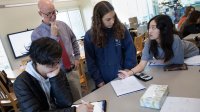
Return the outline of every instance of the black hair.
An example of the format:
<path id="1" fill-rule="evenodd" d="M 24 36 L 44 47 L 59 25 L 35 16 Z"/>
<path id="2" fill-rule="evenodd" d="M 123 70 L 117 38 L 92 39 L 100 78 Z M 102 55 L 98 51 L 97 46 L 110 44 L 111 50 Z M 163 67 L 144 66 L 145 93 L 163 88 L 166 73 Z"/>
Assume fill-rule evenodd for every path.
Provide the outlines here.
<path id="1" fill-rule="evenodd" d="M 200 19 L 200 11 L 193 11 L 187 18 L 186 20 L 181 27 L 180 32 L 183 32 L 185 27 L 192 24 L 197 24 L 198 22 L 199 17 Z"/>
<path id="2" fill-rule="evenodd" d="M 184 15 L 186 18 L 190 13 L 192 8 L 193 9 L 195 10 L 195 7 L 192 6 L 188 6 L 185 8 Z"/>
<path id="3" fill-rule="evenodd" d="M 30 57 L 34 64 L 38 63 L 44 65 L 53 65 L 57 63 L 58 63 L 58 61 L 61 57 L 62 53 L 62 49 L 58 42 L 55 40 L 48 37 L 43 37 L 41 38 L 36 40 L 32 42 L 29 48 L 28 53 Z"/>
<path id="4" fill-rule="evenodd" d="M 170 60 L 174 55 L 172 47 L 174 39 L 173 38 L 174 30 L 173 26 L 174 27 L 173 23 L 171 19 L 168 15 L 158 15 L 154 17 L 149 21 L 148 26 L 148 28 L 149 30 L 150 22 L 154 20 L 156 22 L 156 26 L 160 31 L 160 45 L 163 50 L 165 54 L 164 58 L 164 62 L 166 62 Z M 157 50 L 158 44 L 156 40 L 150 40 L 150 46 L 149 53 L 152 52 L 154 57 L 157 59 L 158 57 L 158 48 Z"/>

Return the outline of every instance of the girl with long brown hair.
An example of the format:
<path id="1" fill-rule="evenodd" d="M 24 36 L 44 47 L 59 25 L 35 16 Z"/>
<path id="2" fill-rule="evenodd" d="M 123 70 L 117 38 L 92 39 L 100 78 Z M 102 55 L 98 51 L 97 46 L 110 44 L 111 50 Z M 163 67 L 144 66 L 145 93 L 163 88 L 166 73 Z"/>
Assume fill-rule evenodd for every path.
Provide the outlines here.
<path id="1" fill-rule="evenodd" d="M 93 12 L 92 23 L 91 29 L 85 34 L 84 43 L 88 72 L 94 80 L 97 87 L 100 87 L 114 79 L 117 78 L 118 70 L 123 69 L 129 69 L 135 66 L 136 64 L 136 50 L 134 46 L 132 38 L 129 32 L 125 27 L 120 21 L 117 16 L 112 5 L 109 2 L 105 1 L 101 1 L 95 5 Z"/>

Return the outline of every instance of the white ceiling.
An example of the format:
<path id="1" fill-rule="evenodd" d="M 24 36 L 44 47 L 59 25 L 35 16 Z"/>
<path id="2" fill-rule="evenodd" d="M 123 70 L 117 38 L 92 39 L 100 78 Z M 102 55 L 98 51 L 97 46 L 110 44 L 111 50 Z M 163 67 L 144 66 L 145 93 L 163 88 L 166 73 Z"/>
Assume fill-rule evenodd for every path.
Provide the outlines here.
<path id="1" fill-rule="evenodd" d="M 11 4 L 17 4 L 30 3 L 35 3 L 38 1 L 36 0 L 0 0 L 0 5 Z M 80 1 L 78 0 L 52 0 L 56 2 L 67 1 Z"/>
<path id="2" fill-rule="evenodd" d="M 21 1 L 17 0 L 0 0 L 0 8 L 4 8 L 7 7 L 5 8 L 12 7 L 24 6 L 37 4 L 37 0 L 19 0 Z M 81 1 L 79 0 L 52 0 L 55 2 L 67 2 L 70 1 L 68 2 L 73 1 Z"/>

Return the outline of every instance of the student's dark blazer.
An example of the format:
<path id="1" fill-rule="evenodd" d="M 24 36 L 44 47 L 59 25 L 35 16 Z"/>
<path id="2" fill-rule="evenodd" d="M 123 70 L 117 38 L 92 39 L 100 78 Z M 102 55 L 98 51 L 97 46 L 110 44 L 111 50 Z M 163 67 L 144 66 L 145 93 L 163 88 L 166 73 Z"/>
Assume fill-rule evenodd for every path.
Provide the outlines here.
<path id="1" fill-rule="evenodd" d="M 182 35 L 181 37 L 183 38 L 191 34 L 195 34 L 200 33 L 200 23 L 198 24 L 194 24 L 188 25 L 183 28 Z"/>

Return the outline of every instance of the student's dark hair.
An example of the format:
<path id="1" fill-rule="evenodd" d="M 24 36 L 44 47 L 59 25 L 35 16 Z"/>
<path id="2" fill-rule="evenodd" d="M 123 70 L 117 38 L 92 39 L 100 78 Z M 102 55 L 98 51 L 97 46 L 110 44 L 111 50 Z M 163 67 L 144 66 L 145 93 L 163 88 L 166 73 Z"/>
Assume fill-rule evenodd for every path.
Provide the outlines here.
<path id="1" fill-rule="evenodd" d="M 164 62 L 166 62 L 170 60 L 174 55 L 172 47 L 174 39 L 173 40 L 173 35 L 174 31 L 173 30 L 173 26 L 174 26 L 170 17 L 166 15 L 158 15 L 154 17 L 149 21 L 148 26 L 148 30 L 150 26 L 150 22 L 153 21 L 155 21 L 157 29 L 161 30 L 160 31 L 160 45 L 164 52 L 165 53 L 164 58 Z M 151 52 L 156 59 L 158 58 L 158 44 L 156 40 L 150 40 L 150 46 L 149 53 Z"/>
<path id="2" fill-rule="evenodd" d="M 102 1 L 98 3 L 97 3 L 94 8 L 93 12 L 92 23 L 91 32 L 93 39 L 93 43 L 98 47 L 104 47 L 106 43 L 107 39 L 107 36 L 105 32 L 103 31 L 107 28 L 105 28 L 103 23 L 102 20 L 103 16 L 112 11 L 114 11 L 114 10 L 113 6 L 108 2 L 106 1 Z M 115 38 L 119 39 L 123 39 L 124 37 L 125 28 L 123 24 L 121 23 L 116 14 L 115 15 L 115 19 L 112 29 L 114 32 L 114 34 Z"/>
<path id="3" fill-rule="evenodd" d="M 184 16 L 187 17 L 190 13 L 191 9 L 194 9 L 195 11 L 195 7 L 191 6 L 187 6 L 185 9 Z"/>
<path id="4" fill-rule="evenodd" d="M 45 37 L 38 39 L 32 42 L 29 48 L 28 53 L 30 57 L 34 64 L 36 64 L 36 62 L 43 65 L 52 65 L 56 64 L 61 57 L 62 53 L 62 49 L 58 42 L 55 40 L 48 37 Z"/>
<path id="5" fill-rule="evenodd" d="M 200 11 L 193 11 L 188 17 L 185 23 L 186 24 L 196 24 L 198 20 L 200 17 Z"/>
<path id="6" fill-rule="evenodd" d="M 200 17 L 200 11 L 193 11 L 187 18 L 183 25 L 182 26 L 180 30 L 180 32 L 183 32 L 185 27 L 191 24 L 197 24 L 198 20 Z"/>

